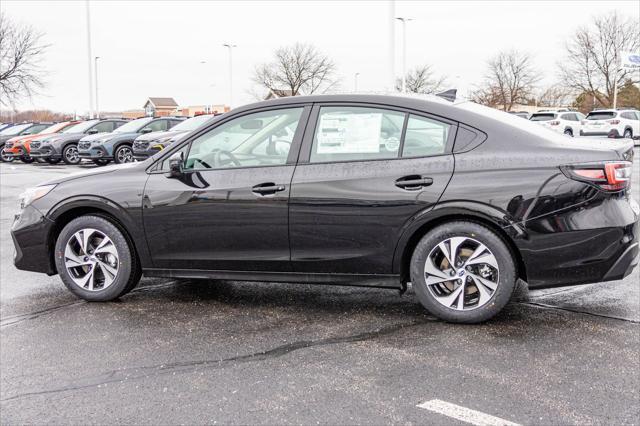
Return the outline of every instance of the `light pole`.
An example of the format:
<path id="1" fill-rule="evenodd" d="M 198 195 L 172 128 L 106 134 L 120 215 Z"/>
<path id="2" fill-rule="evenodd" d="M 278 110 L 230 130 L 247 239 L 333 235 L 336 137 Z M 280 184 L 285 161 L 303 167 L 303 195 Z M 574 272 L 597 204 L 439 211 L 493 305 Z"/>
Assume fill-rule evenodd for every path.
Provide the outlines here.
<path id="1" fill-rule="evenodd" d="M 85 0 L 86 10 L 86 18 L 87 40 L 87 52 L 88 68 L 89 102 L 89 108 L 88 112 L 89 118 L 93 118 L 93 95 L 92 74 L 91 70 L 92 64 L 91 37 L 90 9 L 89 0 Z"/>
<path id="2" fill-rule="evenodd" d="M 395 92 L 396 82 L 395 57 L 395 0 L 389 0 L 388 5 L 388 11 L 387 22 L 389 35 L 387 56 L 388 66 L 388 92 Z"/>
<path id="3" fill-rule="evenodd" d="M 238 47 L 235 45 L 230 43 L 226 43 L 222 45 L 228 48 L 229 56 L 229 83 L 228 81 L 229 87 L 229 107 L 231 110 L 233 103 L 233 88 L 232 84 L 233 80 L 232 59 L 232 52 L 233 48 Z"/>
<path id="4" fill-rule="evenodd" d="M 358 78 L 360 74 L 361 73 L 357 72 L 354 75 L 354 92 L 357 92 L 358 90 Z"/>
<path id="5" fill-rule="evenodd" d="M 94 57 L 94 71 L 95 93 L 95 114 L 96 118 L 100 118 L 99 100 L 98 91 L 98 62 L 99 56 Z"/>
<path id="6" fill-rule="evenodd" d="M 402 93 L 406 93 L 406 66 L 407 48 L 406 27 L 406 23 L 414 19 L 402 17 L 396 17 L 396 19 L 402 22 L 403 34 L 403 47 L 402 70 Z"/>

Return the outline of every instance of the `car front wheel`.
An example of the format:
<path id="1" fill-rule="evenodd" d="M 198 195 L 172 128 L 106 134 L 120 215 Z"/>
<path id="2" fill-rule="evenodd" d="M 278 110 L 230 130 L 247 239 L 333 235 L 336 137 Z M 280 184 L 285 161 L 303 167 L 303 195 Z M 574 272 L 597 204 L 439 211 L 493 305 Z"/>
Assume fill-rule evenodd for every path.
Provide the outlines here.
<path id="1" fill-rule="evenodd" d="M 133 289 L 140 279 L 141 271 L 132 246 L 119 228 L 105 217 L 93 215 L 77 217 L 65 226 L 58 237 L 55 248 L 55 261 L 57 270 L 63 282 L 68 289 L 77 296 L 88 301 L 108 301 L 118 298 Z"/>
<path id="2" fill-rule="evenodd" d="M 14 161 L 14 157 L 12 155 L 6 154 L 2 150 L 2 148 L 0 148 L 0 151 L 2 151 L 0 155 L 0 160 L 3 162 L 10 162 Z"/>
<path id="3" fill-rule="evenodd" d="M 74 165 L 79 164 L 81 160 L 79 154 L 77 146 L 73 144 L 66 146 L 63 150 L 62 154 L 62 158 L 65 163 L 69 165 Z"/>
<path id="4" fill-rule="evenodd" d="M 134 161 L 133 152 L 132 148 L 127 145 L 122 145 L 115 150 L 114 157 L 114 163 L 119 164 L 132 162 Z"/>
<path id="5" fill-rule="evenodd" d="M 633 134 L 631 129 L 626 129 L 624 133 L 624 138 L 631 139 L 633 138 Z"/>
<path id="6" fill-rule="evenodd" d="M 573 131 L 570 129 L 566 129 L 564 132 L 564 134 L 568 136 L 573 137 Z"/>
<path id="7" fill-rule="evenodd" d="M 486 227 L 473 222 L 457 221 L 438 226 L 430 231 L 420 240 L 415 249 L 411 261 L 411 278 L 413 286 L 420 301 L 429 312 L 443 320 L 458 323 L 476 323 L 488 320 L 501 311 L 511 298 L 516 286 L 516 272 L 515 263 L 509 249 L 502 238 Z"/>

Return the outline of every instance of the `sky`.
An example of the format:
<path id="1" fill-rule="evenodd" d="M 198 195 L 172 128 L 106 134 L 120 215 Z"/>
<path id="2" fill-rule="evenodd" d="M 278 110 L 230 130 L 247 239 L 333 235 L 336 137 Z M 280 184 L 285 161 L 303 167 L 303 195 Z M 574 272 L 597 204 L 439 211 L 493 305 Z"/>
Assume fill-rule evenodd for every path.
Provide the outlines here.
<path id="1" fill-rule="evenodd" d="M 266 95 L 266 89 L 256 87 L 250 78 L 255 66 L 270 60 L 276 48 L 298 42 L 311 43 L 335 61 L 342 91 L 353 91 L 357 72 L 359 91 L 380 91 L 389 86 L 390 1 L 124 1 L 94 0 L 90 2 L 92 56 L 99 56 L 98 77 L 99 108 L 103 111 L 118 111 L 141 108 L 147 97 L 173 97 L 181 106 L 229 103 L 229 54 L 223 43 L 233 43 L 233 107 L 256 101 L 256 95 Z M 407 23 L 407 69 L 429 63 L 438 75 L 445 75 L 449 84 L 464 94 L 482 79 L 488 58 L 502 50 L 515 49 L 531 53 L 545 85 L 557 81 L 557 63 L 563 59 L 565 44 L 578 27 L 588 24 L 593 17 L 615 10 L 625 16 L 640 18 L 640 1 L 394 1 L 394 15 L 414 19 Z M 85 113 L 89 107 L 86 1 L 31 1 L 1 0 L 1 12 L 17 22 L 29 25 L 44 34 L 44 39 L 50 46 L 41 63 L 45 71 L 46 86 L 41 93 L 20 103 L 18 109 L 44 108 L 64 112 Z M 400 21 L 394 21 L 395 71 L 399 77 L 402 67 L 402 29 Z"/>

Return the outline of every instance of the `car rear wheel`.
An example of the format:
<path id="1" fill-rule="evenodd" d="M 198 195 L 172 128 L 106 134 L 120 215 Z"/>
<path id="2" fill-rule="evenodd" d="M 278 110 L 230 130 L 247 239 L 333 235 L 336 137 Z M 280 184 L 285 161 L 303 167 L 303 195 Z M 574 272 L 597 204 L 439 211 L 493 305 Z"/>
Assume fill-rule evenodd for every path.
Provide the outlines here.
<path id="1" fill-rule="evenodd" d="M 624 135 L 623 137 L 628 139 L 632 139 L 633 137 L 633 133 L 631 129 L 627 129 L 624 131 Z"/>
<path id="2" fill-rule="evenodd" d="M 55 248 L 55 261 L 57 269 L 66 287 L 77 296 L 88 301 L 109 301 L 117 298 L 131 291 L 139 281 L 141 274 L 140 266 L 134 253 L 132 245 L 127 239 L 121 230 L 105 217 L 92 215 L 87 215 L 75 219 L 65 226 L 58 237 Z"/>
<path id="3" fill-rule="evenodd" d="M 573 137 L 573 131 L 570 129 L 566 129 L 564 132 L 564 134 L 568 136 Z"/>
<path id="4" fill-rule="evenodd" d="M 79 154 L 77 146 L 75 144 L 71 144 L 66 146 L 63 150 L 62 154 L 62 158 L 65 163 L 69 165 L 74 165 L 79 164 L 81 160 Z"/>
<path id="5" fill-rule="evenodd" d="M 132 148 L 127 145 L 122 145 L 117 148 L 114 154 L 114 161 L 116 164 L 129 163 L 134 161 L 133 152 Z"/>
<path id="6" fill-rule="evenodd" d="M 503 240 L 491 230 L 477 223 L 464 221 L 456 221 L 439 226 L 430 231 L 420 240 L 415 249 L 411 261 L 411 280 L 419 300 L 430 313 L 446 321 L 460 323 L 476 323 L 488 320 L 501 311 L 511 298 L 516 286 L 516 272 L 515 263 L 509 249 Z"/>

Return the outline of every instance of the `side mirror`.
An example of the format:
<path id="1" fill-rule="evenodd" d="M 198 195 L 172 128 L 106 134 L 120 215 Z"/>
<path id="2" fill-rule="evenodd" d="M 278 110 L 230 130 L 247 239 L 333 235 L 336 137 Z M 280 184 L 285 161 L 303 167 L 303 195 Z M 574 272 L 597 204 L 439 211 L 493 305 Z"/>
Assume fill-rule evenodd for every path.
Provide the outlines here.
<path id="1" fill-rule="evenodd" d="M 183 174 L 184 159 L 184 155 L 182 151 L 178 151 L 169 157 L 168 163 L 169 167 L 169 171 L 168 172 L 167 177 L 172 178 L 180 178 Z"/>
<path id="2" fill-rule="evenodd" d="M 140 132 L 141 134 L 145 134 L 153 132 L 151 128 L 143 128 Z"/>
<path id="3" fill-rule="evenodd" d="M 87 134 L 96 134 L 98 133 L 98 129 L 94 128 L 87 130 Z"/>

